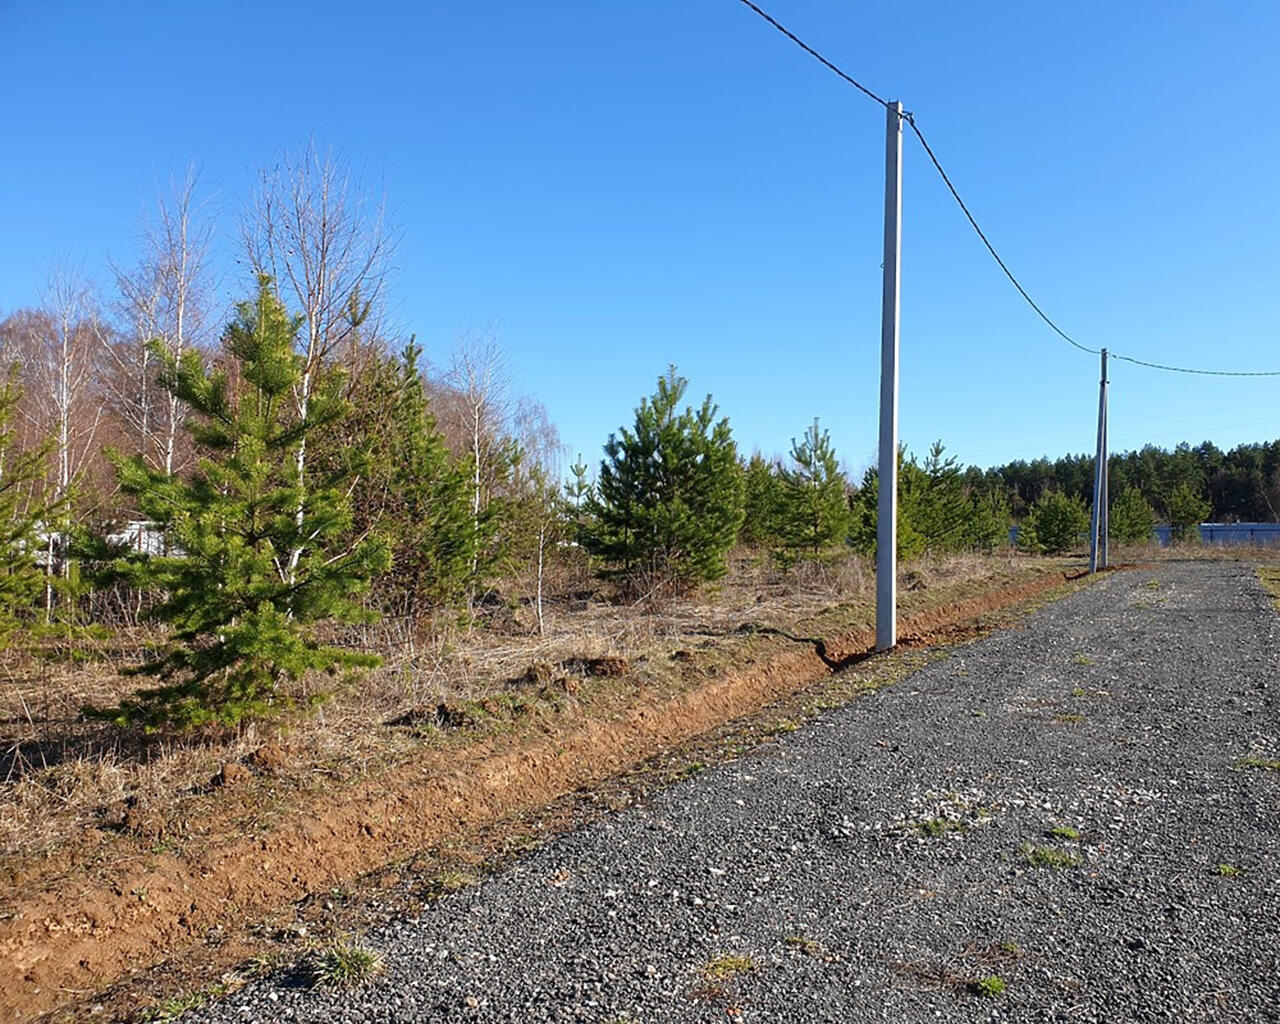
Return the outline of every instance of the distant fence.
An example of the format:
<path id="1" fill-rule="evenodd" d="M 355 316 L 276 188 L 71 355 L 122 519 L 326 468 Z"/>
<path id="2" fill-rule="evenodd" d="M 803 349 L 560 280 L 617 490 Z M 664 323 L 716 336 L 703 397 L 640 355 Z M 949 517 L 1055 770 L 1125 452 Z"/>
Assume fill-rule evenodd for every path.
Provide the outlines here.
<path id="1" fill-rule="evenodd" d="M 1202 523 L 1199 527 L 1201 542 L 1222 545 L 1280 545 L 1280 523 Z M 1154 538 L 1163 548 L 1172 544 L 1172 528 L 1167 525 L 1157 525 L 1154 529 Z M 1019 528 L 1015 526 L 1010 529 L 1009 540 L 1011 545 L 1016 546 Z M 1088 544 L 1088 536 L 1082 536 L 1082 542 Z"/>
<path id="2" fill-rule="evenodd" d="M 1222 545 L 1273 545 L 1280 544 L 1280 523 L 1202 523 L 1199 527 L 1201 540 L 1206 543 Z M 1160 525 L 1155 528 L 1155 535 L 1161 546 L 1169 546 L 1172 540 L 1171 529 L 1168 525 Z"/>

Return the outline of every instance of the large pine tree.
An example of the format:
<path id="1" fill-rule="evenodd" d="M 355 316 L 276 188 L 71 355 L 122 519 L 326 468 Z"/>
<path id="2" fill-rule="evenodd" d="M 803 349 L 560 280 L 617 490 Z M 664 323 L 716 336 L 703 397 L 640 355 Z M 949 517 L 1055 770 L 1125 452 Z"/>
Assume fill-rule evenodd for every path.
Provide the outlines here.
<path id="1" fill-rule="evenodd" d="M 590 500 L 591 518 L 583 540 L 589 551 L 601 559 L 607 572 L 641 593 L 681 592 L 724 575 L 727 553 L 734 543 L 743 515 L 743 482 L 728 418 L 716 419 L 718 409 L 709 394 L 700 407 L 679 409 L 689 383 L 671 367 L 658 381 L 656 393 L 640 401 L 632 429 L 622 428 L 607 441 L 596 493 Z"/>
<path id="2" fill-rule="evenodd" d="M 356 621 L 365 616 L 359 600 L 372 576 L 386 569 L 387 553 L 382 541 L 366 536 L 348 544 L 350 518 L 345 473 L 300 475 L 296 453 L 313 431 L 345 414 L 336 379 L 330 377 L 312 394 L 306 418 L 299 419 L 292 397 L 303 370 L 294 345 L 301 321 L 285 312 L 268 277 L 262 277 L 255 301 L 241 303 L 223 338 L 230 367 L 210 372 L 192 349 L 175 362 L 157 347 L 156 355 L 165 362 L 162 384 L 191 410 L 190 430 L 201 454 L 196 473 L 186 481 L 149 468 L 141 457 L 116 460 L 121 487 L 165 535 L 172 555 L 129 557 L 122 569 L 133 584 L 164 594 L 153 614 L 171 627 L 170 639 L 158 657 L 138 670 L 161 680 L 112 709 L 85 709 L 91 714 L 152 729 L 234 725 L 244 718 L 273 715 L 294 703 L 286 685 L 313 671 L 331 672 L 376 664 L 375 657 L 322 642 L 315 626 L 325 620 Z"/>

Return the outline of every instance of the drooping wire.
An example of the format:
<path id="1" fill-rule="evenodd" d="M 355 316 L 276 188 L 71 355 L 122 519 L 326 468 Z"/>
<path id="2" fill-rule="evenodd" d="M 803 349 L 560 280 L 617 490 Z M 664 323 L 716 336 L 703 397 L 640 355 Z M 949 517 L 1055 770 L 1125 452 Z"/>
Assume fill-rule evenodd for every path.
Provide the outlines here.
<path id="1" fill-rule="evenodd" d="M 1150 368 L 1167 371 L 1201 375 L 1240 377 L 1273 377 L 1280 376 L 1280 371 L 1236 371 L 1181 367 L 1142 360 L 1134 357 L 1109 352 L 1109 357 L 1115 359 Z"/>
<path id="2" fill-rule="evenodd" d="M 1021 296 L 1046 325 L 1068 344 L 1087 354 L 1100 355 L 1102 349 L 1089 347 L 1077 341 L 1053 321 L 1025 289 L 1001 257 L 969 209 L 910 113 L 904 113 L 903 118 L 910 126 L 933 166 L 956 203 L 994 260 Z M 890 103 L 859 82 L 793 33 L 750 0 L 739 0 L 746 6 L 840 78 L 883 107 L 888 108 Z M 1235 371 L 1192 368 L 1152 362 L 1109 351 L 1108 357 L 1141 366 L 1166 371 L 1201 375 L 1243 377 L 1280 377 L 1280 371 Z"/>
<path id="3" fill-rule="evenodd" d="M 1078 342 L 1057 325 L 1040 307 L 1021 284 L 998 253 L 960 195 L 916 123 L 913 114 L 905 113 L 902 118 L 909 124 L 940 177 L 961 210 L 997 264 L 1018 292 L 1042 320 L 1060 337 L 1074 347 L 1089 354 L 1099 355 L 1102 350 L 1089 347 Z"/>
<path id="4" fill-rule="evenodd" d="M 1089 354 L 1100 355 L 1101 349 L 1091 348 L 1078 342 L 1058 326 L 1031 297 L 1002 259 L 966 205 L 915 121 L 913 114 L 905 113 L 902 117 L 910 126 L 946 187 L 982 242 L 998 265 L 1019 293 L 1043 321 L 1064 340 L 1076 348 Z M 1109 351 L 1110 358 L 1150 368 L 1166 371 L 1201 375 L 1243 377 L 1265 377 L 1280 376 L 1280 371 L 1236 371 L 1193 368 L 1157 363 Z"/>
<path id="5" fill-rule="evenodd" d="M 803 50 L 809 54 L 842 79 L 882 106 L 888 107 L 888 101 L 879 96 L 856 80 L 823 56 L 750 0 L 739 0 L 745 5 Z"/>

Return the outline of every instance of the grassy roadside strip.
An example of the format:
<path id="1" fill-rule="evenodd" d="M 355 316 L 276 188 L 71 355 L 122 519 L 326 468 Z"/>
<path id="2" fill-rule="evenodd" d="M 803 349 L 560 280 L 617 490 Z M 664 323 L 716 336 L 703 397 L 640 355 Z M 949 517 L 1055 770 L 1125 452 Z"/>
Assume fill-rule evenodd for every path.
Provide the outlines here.
<path id="1" fill-rule="evenodd" d="M 553 837 L 632 804 L 710 766 L 731 761 L 797 729 L 813 717 L 908 676 L 944 651 L 927 638 L 907 642 L 889 654 L 872 656 L 748 714 L 679 743 L 617 773 L 532 809 L 518 810 L 467 830 L 413 856 L 366 873 L 349 884 L 298 901 L 236 934 L 229 933 L 120 984 L 51 1018 L 58 1021 L 78 1019 L 93 1006 L 102 1006 L 95 1019 L 165 1019 L 173 1011 L 234 990 L 253 975 L 303 961 L 316 944 L 347 935 L 358 935 L 397 916 L 421 914 L 435 898 L 469 885 Z M 946 646 L 968 642 L 1087 584 L 1087 578 L 1061 582 L 1032 598 L 946 627 Z M 134 1009 L 141 1004 L 150 1006 L 140 1014 Z"/>
<path id="2" fill-rule="evenodd" d="M 1270 565 L 1258 565 L 1255 570 L 1262 585 L 1271 597 L 1278 613 L 1280 611 L 1280 566 Z"/>

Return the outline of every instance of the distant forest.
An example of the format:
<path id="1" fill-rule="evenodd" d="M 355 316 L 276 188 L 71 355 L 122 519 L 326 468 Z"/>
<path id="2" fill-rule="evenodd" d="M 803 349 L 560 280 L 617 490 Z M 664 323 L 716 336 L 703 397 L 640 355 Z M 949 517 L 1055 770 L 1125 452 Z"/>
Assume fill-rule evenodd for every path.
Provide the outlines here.
<path id="1" fill-rule="evenodd" d="M 1280 439 L 1271 442 L 1242 444 L 1226 452 L 1207 440 L 1195 446 L 1182 442 L 1171 451 L 1150 445 L 1141 449 L 1112 455 L 1109 460 L 1109 491 L 1112 501 L 1128 487 L 1136 487 L 1161 516 L 1168 517 L 1168 499 L 1184 484 L 1211 503 L 1210 522 L 1280 522 Z M 975 491 L 1007 494 L 1013 516 L 1019 519 L 1046 491 L 1057 490 L 1091 505 L 1093 494 L 1094 455 L 1065 455 L 1057 459 L 1018 460 L 986 471 L 970 466 L 964 480 Z"/>

